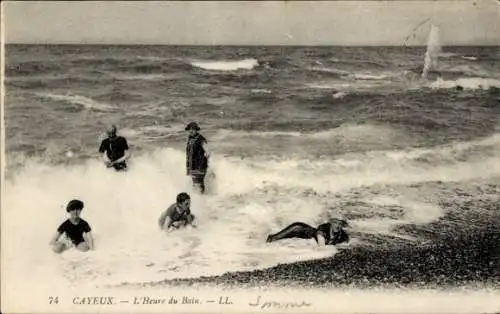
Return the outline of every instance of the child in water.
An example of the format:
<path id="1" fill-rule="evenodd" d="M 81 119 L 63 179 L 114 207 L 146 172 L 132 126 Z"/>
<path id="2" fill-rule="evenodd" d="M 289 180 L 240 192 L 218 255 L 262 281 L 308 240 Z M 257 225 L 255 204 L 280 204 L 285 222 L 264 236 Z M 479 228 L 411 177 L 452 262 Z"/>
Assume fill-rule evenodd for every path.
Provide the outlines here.
<path id="1" fill-rule="evenodd" d="M 94 246 L 90 225 L 79 216 L 84 207 L 84 203 L 82 201 L 74 199 L 69 202 L 66 207 L 66 210 L 69 214 L 69 218 L 59 226 L 56 233 L 50 243 L 52 248 L 55 253 L 61 253 L 73 247 L 80 251 L 85 252 L 89 250 L 93 250 Z"/>

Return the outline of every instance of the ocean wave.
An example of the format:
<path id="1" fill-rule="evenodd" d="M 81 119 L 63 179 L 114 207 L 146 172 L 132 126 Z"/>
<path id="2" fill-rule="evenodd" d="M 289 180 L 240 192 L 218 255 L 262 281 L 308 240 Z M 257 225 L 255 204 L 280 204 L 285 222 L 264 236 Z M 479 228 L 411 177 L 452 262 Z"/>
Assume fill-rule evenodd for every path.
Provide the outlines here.
<path id="1" fill-rule="evenodd" d="M 133 65 L 137 63 L 133 58 L 113 56 L 113 57 L 109 56 L 105 57 L 97 57 L 91 56 L 93 57 L 82 57 L 74 58 L 67 60 L 70 64 L 74 66 L 93 67 L 112 67 L 129 65 Z"/>
<path id="2" fill-rule="evenodd" d="M 268 71 L 282 71 L 284 72 L 297 70 L 303 67 L 296 62 L 291 57 L 279 56 L 262 56 L 258 59 L 259 67 Z"/>
<path id="3" fill-rule="evenodd" d="M 27 76 L 35 75 L 46 74 L 57 72 L 64 72 L 65 68 L 60 62 L 43 60 L 44 61 L 31 61 L 21 62 L 12 64 L 6 63 L 5 74 L 6 77 Z"/>
<path id="4" fill-rule="evenodd" d="M 332 89 L 347 90 L 353 86 L 351 85 L 353 84 L 341 81 L 334 82 L 336 81 L 332 82 L 325 82 L 307 83 L 306 82 L 305 87 L 315 89 Z"/>
<path id="5" fill-rule="evenodd" d="M 272 91 L 267 89 L 252 89 L 249 91 L 253 94 L 272 94 Z"/>
<path id="6" fill-rule="evenodd" d="M 72 74 L 65 74 L 56 76 L 50 75 L 36 75 L 9 77 L 5 79 L 5 84 L 9 86 L 25 89 L 54 88 L 60 88 L 66 86 L 82 87 L 84 85 L 90 85 L 92 86 L 98 83 L 102 84 L 111 80 L 110 76 L 103 75 L 95 76 L 83 74 L 76 75 Z"/>
<path id="7" fill-rule="evenodd" d="M 472 77 L 468 78 L 461 78 L 454 80 L 448 80 L 438 79 L 428 85 L 433 89 L 443 89 L 460 88 L 474 90 L 482 89 L 485 90 L 492 88 L 500 88 L 500 80 L 477 77 Z"/>
<path id="8" fill-rule="evenodd" d="M 82 95 L 64 94 L 40 93 L 35 94 L 41 98 L 62 102 L 67 104 L 80 106 L 86 109 L 90 109 L 102 111 L 111 111 L 116 109 L 116 107 L 110 104 L 99 102 L 91 98 Z"/>
<path id="9" fill-rule="evenodd" d="M 346 124 L 339 127 L 326 130 L 313 132 L 281 131 L 250 131 L 220 130 L 215 134 L 211 136 L 211 140 L 216 142 L 218 146 L 223 147 L 228 143 L 239 143 L 240 148 L 248 145 L 252 147 L 259 147 L 263 153 L 269 144 L 274 146 L 278 143 L 286 143 L 286 147 L 300 147 L 300 149 L 290 149 L 283 155 L 275 155 L 263 157 L 278 160 L 293 158 L 307 158 L 296 164 L 304 166 L 310 162 L 305 160 L 317 158 L 315 166 L 319 168 L 325 160 L 335 157 L 335 163 L 326 162 L 325 169 L 332 172 L 343 171 L 348 168 L 352 169 L 362 166 L 370 159 L 373 169 L 380 167 L 384 168 L 396 162 L 402 166 L 413 167 L 431 167 L 487 158 L 495 157 L 495 152 L 500 146 L 500 137 L 498 133 L 476 141 L 463 142 L 457 141 L 427 148 L 393 149 L 402 146 L 410 141 L 411 135 L 405 134 L 403 130 L 381 125 L 354 125 Z M 249 154 L 245 158 L 264 161 Z M 301 150 L 307 150 L 307 154 L 300 154 Z"/>
<path id="10" fill-rule="evenodd" d="M 115 87 L 108 91 L 95 95 L 92 100 L 95 101 L 100 101 L 99 106 L 101 110 L 109 110 L 113 108 L 111 105 L 107 105 L 107 102 L 136 102 L 144 100 L 145 96 L 139 92 L 134 92 L 127 89 L 119 88 L 120 87 Z"/>
<path id="11" fill-rule="evenodd" d="M 342 80 L 334 81 L 336 80 L 328 81 L 321 81 L 308 83 L 304 84 L 305 87 L 313 89 L 328 90 L 333 90 L 339 92 L 361 92 L 371 90 L 383 86 L 387 86 L 391 83 L 389 81 L 382 79 L 360 79 L 358 80 L 350 81 Z"/>
<path id="12" fill-rule="evenodd" d="M 370 154 L 375 153 L 374 158 L 380 154 L 384 154 L 391 160 L 398 163 L 402 162 L 406 163 L 410 163 L 414 165 L 426 165 L 431 167 L 439 165 L 447 165 L 457 163 L 461 163 L 469 161 L 476 161 L 498 157 L 496 152 L 500 146 L 500 134 L 497 133 L 490 136 L 475 141 L 463 142 L 456 142 L 431 148 L 420 148 L 395 151 L 377 152 L 371 152 Z"/>
<path id="13" fill-rule="evenodd" d="M 317 72 L 331 74 L 337 76 L 348 76 L 351 74 L 347 71 L 346 71 L 334 68 L 322 67 L 312 67 L 308 69 L 315 72 Z"/>
<path id="14" fill-rule="evenodd" d="M 296 132 L 274 131 L 245 131 L 225 129 L 221 129 L 217 131 L 214 140 L 221 141 L 233 138 L 256 137 L 261 137 L 274 138 L 278 136 L 294 137 L 303 136 L 304 134 L 300 132 Z"/>
<path id="15" fill-rule="evenodd" d="M 352 72 L 335 68 L 323 67 L 313 67 L 308 69 L 314 72 L 330 74 L 337 77 L 342 78 L 348 78 L 358 80 L 384 80 L 390 78 L 390 75 L 386 74 L 363 73 L 359 72 Z"/>
<path id="16" fill-rule="evenodd" d="M 168 137 L 173 135 L 176 136 L 184 136 L 184 130 L 185 124 L 171 124 L 166 126 L 162 125 L 155 124 L 157 125 L 150 125 L 138 128 L 138 132 L 140 132 L 144 138 L 149 139 L 155 139 Z"/>
<path id="17" fill-rule="evenodd" d="M 260 64 L 256 59 L 243 59 L 245 60 L 231 61 L 226 60 L 222 61 L 193 61 L 191 64 L 195 67 L 201 68 L 206 70 L 217 71 L 227 71 L 246 70 L 250 70 L 254 68 Z"/>
<path id="18" fill-rule="evenodd" d="M 289 158 L 289 156 L 294 156 L 294 158 L 312 158 L 311 156 L 318 158 L 329 158 L 341 156 L 353 152 L 362 152 L 374 149 L 390 149 L 392 145 L 403 144 L 406 140 L 407 136 L 402 132 L 387 126 L 344 124 L 340 126 L 332 128 L 314 128 L 322 131 L 282 131 L 274 130 L 264 131 L 220 130 L 212 136 L 212 140 L 217 142 L 217 145 L 231 150 L 235 142 L 239 143 L 239 149 L 245 151 L 245 147 L 253 148 L 258 147 L 261 151 L 261 155 L 265 158 Z M 275 151 L 277 143 L 283 146 L 279 153 Z M 243 155 L 251 159 L 253 154 L 243 153 Z M 271 157 L 263 152 L 270 152 Z M 338 166 L 343 167 L 340 163 Z"/>
<path id="19" fill-rule="evenodd" d="M 453 77 L 451 76 L 460 77 L 482 77 L 486 78 L 492 75 L 486 70 L 475 64 L 465 64 L 461 65 L 456 65 L 443 67 L 443 69 L 440 68 L 439 71 L 444 74 L 442 76 L 446 78 L 446 76 Z"/>
<path id="20" fill-rule="evenodd" d="M 331 96 L 335 99 L 342 99 L 350 94 L 343 92 L 338 92 L 334 94 Z"/>
<path id="21" fill-rule="evenodd" d="M 13 209 L 7 212 L 9 241 L 6 255 L 17 265 L 9 274 L 19 280 L 28 270 L 37 281 L 49 277 L 54 281 L 65 281 L 74 286 L 114 284 L 125 282 L 144 282 L 167 278 L 194 277 L 225 273 L 229 271 L 254 270 L 279 264 L 332 256 L 337 249 L 318 247 L 307 241 L 286 241 L 279 245 L 266 245 L 264 240 L 267 233 L 275 231 L 294 221 L 305 221 L 315 225 L 328 217 L 349 216 L 355 233 L 397 235 L 393 228 L 396 223 L 425 223 L 440 218 L 443 211 L 432 194 L 408 192 L 404 186 L 434 181 L 451 182 L 499 176 L 500 170 L 497 155 L 466 161 L 457 160 L 443 164 L 422 165 L 413 161 L 420 155 L 410 151 L 402 158 L 391 156 L 390 151 L 368 154 L 347 154 L 335 159 L 307 160 L 303 159 L 263 160 L 252 158 L 232 160 L 216 154 L 212 155 L 211 168 L 217 176 L 211 177 L 208 194 L 202 197 L 193 194 L 193 209 L 199 222 L 197 230 L 185 229 L 165 236 L 156 227 L 156 219 L 180 190 L 192 193 L 190 179 L 184 175 L 184 151 L 167 148 L 134 154 L 128 173 L 116 173 L 105 168 L 99 160 L 86 160 L 76 165 L 50 164 L 40 160 L 25 160 L 6 183 L 6 207 Z M 97 250 L 84 255 L 68 252 L 56 259 L 45 244 L 64 217 L 64 203 L 74 197 L 84 199 L 86 206 L 82 216 L 94 226 Z M 349 127 L 340 130 L 332 130 L 310 134 L 306 141 L 314 139 L 328 143 L 347 134 L 363 140 L 367 133 L 378 133 L 371 126 Z M 44 211 L 44 225 L 25 219 L 26 215 L 35 217 L 40 211 Z M 258 136 L 291 136 L 301 138 L 303 134 L 275 133 L 254 134 Z M 499 137 L 483 140 L 479 145 L 498 145 Z M 28 234 L 16 227 L 21 223 L 33 230 Z M 136 130 L 125 130 L 131 136 L 140 136 Z M 231 131 L 222 138 L 242 135 Z M 437 155 L 442 154 L 442 147 L 430 151 Z M 101 215 L 104 208 L 108 215 Z M 129 234 L 123 230 L 135 230 Z M 379 137 L 385 130 L 379 130 Z"/>
<path id="22" fill-rule="evenodd" d="M 388 65 L 390 63 L 383 60 L 376 61 L 374 60 L 358 59 L 348 59 L 346 58 L 342 59 L 334 58 L 330 58 L 329 61 L 336 64 L 336 66 L 341 66 L 343 65 L 348 67 L 359 68 L 364 68 L 368 66 L 379 68 L 386 68 Z"/>
<path id="23" fill-rule="evenodd" d="M 145 64 L 135 64 L 119 67 L 118 66 L 118 70 L 124 70 L 136 73 L 147 74 L 161 74 L 164 70 L 164 68 L 162 64 L 151 63 L 147 63 Z"/>
<path id="24" fill-rule="evenodd" d="M 448 80 L 453 79 L 458 79 L 462 77 L 484 77 L 486 78 L 491 75 L 486 71 L 478 66 L 470 65 L 449 65 L 445 66 L 443 65 L 435 69 L 428 71 L 427 80 L 444 79 Z M 421 67 L 416 67 L 411 69 L 403 71 L 403 75 L 414 74 L 420 79 L 423 68 Z"/>
<path id="25" fill-rule="evenodd" d="M 358 80 L 384 80 L 390 78 L 390 76 L 385 74 L 377 74 L 379 75 L 373 74 L 358 73 L 354 73 L 349 75 L 351 77 Z"/>
<path id="26" fill-rule="evenodd" d="M 324 257 L 332 254 L 335 250 L 318 248 L 298 241 L 280 252 L 266 246 L 262 236 L 276 223 L 269 219 L 269 209 L 265 202 L 258 201 L 250 203 L 245 200 L 230 199 L 234 194 L 254 188 L 245 181 L 235 185 L 238 176 L 227 177 L 222 174 L 233 169 L 233 174 L 251 171 L 237 165 L 223 164 L 217 184 L 218 193 L 203 201 L 193 194 L 193 208 L 199 222 L 198 230 L 182 230 L 167 237 L 157 229 L 156 221 L 159 215 L 180 190 L 192 192 L 182 167 L 183 153 L 167 149 L 135 157 L 130 163 L 130 169 L 125 178 L 107 169 L 98 161 L 90 161 L 82 165 L 54 166 L 26 161 L 23 170 L 17 173 L 15 180 L 9 181 L 7 189 L 9 196 L 5 203 L 11 208 L 19 208 L 28 199 L 16 197 L 20 189 L 29 194 L 31 201 L 37 200 L 38 210 L 43 209 L 47 217 L 45 228 L 38 227 L 33 233 L 32 252 L 50 268 L 45 270 L 32 264 L 33 276 L 39 278 L 50 272 L 54 280 L 67 280 L 77 285 L 115 283 L 126 281 L 149 281 L 164 277 L 191 276 L 222 273 L 228 270 L 248 269 L 306 258 Z M 64 217 L 63 205 L 67 198 L 78 197 L 85 201 L 86 206 L 83 216 L 94 226 L 97 250 L 84 256 L 67 252 L 58 263 L 53 263 L 53 255 L 44 244 Z M 299 207 L 304 209 L 297 214 L 310 217 L 321 211 L 320 207 L 312 210 L 299 200 L 294 206 L 288 207 L 286 201 L 277 204 L 272 215 L 287 216 Z M 44 181 L 44 193 L 29 192 L 34 188 L 29 182 L 39 184 Z M 19 268 L 35 262 L 25 254 Z M 24 250 L 24 245 L 17 245 L 11 242 L 10 248 Z M 82 266 L 70 272 L 64 271 L 76 264 Z M 135 232 L 125 233 L 119 231 L 129 229 L 133 224 Z M 243 217 L 249 223 L 242 225 L 236 222 Z M 14 240 L 16 230 L 8 230 Z M 102 208 L 106 208 L 108 215 L 102 216 Z M 224 247 L 217 246 L 222 241 L 226 242 Z M 100 183 L 90 183 L 97 178 Z M 256 224 L 260 225 L 259 229 L 255 229 Z M 132 268 L 135 275 L 130 274 Z M 146 199 L 148 206 L 144 207 Z"/>
<path id="27" fill-rule="evenodd" d="M 129 75 L 123 74 L 117 74 L 113 76 L 115 80 L 130 81 L 163 81 L 174 80 L 180 77 L 180 75 L 171 74 L 167 74 L 156 73 L 152 74 L 133 74 Z"/>
<path id="28" fill-rule="evenodd" d="M 457 53 L 449 52 L 444 52 L 442 51 L 438 53 L 437 57 L 440 58 L 453 58 L 458 56 L 458 54 Z"/>
<path id="29" fill-rule="evenodd" d="M 462 59 L 472 61 L 477 61 L 478 59 L 478 57 L 474 56 L 461 56 Z"/>
<path id="30" fill-rule="evenodd" d="M 142 60 L 157 62 L 162 62 L 170 60 L 169 58 L 160 57 L 156 56 L 138 56 L 137 59 Z"/>
<path id="31" fill-rule="evenodd" d="M 73 67 L 81 67 L 95 69 L 105 71 L 110 75 L 114 75 L 121 72 L 143 74 L 158 74 L 173 73 L 177 71 L 188 71 L 192 69 L 192 65 L 181 58 L 170 58 L 152 57 L 117 57 L 95 58 L 80 58 L 67 61 Z"/>

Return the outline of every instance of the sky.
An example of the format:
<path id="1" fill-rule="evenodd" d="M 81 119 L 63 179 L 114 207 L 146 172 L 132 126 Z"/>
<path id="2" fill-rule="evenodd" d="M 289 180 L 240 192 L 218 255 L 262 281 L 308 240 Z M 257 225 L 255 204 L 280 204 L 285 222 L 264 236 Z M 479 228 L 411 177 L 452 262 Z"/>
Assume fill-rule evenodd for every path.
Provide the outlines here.
<path id="1" fill-rule="evenodd" d="M 400 1 L 234 1 L 123 1 L 38 1 L 4 1 L 5 43 L 128 44 L 221 45 L 425 45 L 432 24 L 439 27 L 442 45 L 500 45 L 500 0 L 408 1 Z M 425 20 L 421 27 L 416 27 Z"/>

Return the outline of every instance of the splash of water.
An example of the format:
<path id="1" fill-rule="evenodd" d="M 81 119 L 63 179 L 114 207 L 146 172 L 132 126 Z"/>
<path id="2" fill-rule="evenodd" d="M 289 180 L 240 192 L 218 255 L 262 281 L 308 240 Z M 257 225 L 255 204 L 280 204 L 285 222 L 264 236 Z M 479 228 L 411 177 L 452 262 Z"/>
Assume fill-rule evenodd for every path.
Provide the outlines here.
<path id="1" fill-rule="evenodd" d="M 464 89 L 473 90 L 478 90 L 480 89 L 487 90 L 491 88 L 500 88 L 500 80 L 491 78 L 471 77 L 466 78 L 461 78 L 454 80 L 447 80 L 439 79 L 429 84 L 430 88 L 435 89 L 450 89 L 460 87 Z"/>
<path id="2" fill-rule="evenodd" d="M 190 183 L 181 167 L 184 153 L 171 149 L 164 149 L 135 157 L 131 163 L 131 170 L 125 175 L 108 171 L 97 161 L 93 160 L 77 165 L 54 165 L 26 159 L 25 166 L 6 182 L 5 210 L 1 217 L 10 222 L 3 231 L 9 235 L 4 257 L 8 262 L 7 273 L 11 282 L 21 282 L 28 269 L 37 282 L 58 282 L 62 287 L 69 284 L 99 286 L 124 282 L 146 282 L 168 278 L 200 276 L 267 267 L 283 263 L 335 255 L 335 248 L 316 247 L 305 241 L 290 241 L 274 245 L 266 245 L 263 240 L 268 233 L 277 231 L 293 221 L 303 221 L 313 224 L 319 223 L 328 207 L 336 204 L 329 196 L 312 198 L 303 193 L 311 189 L 320 193 L 346 193 L 352 188 L 389 184 L 396 185 L 432 181 L 459 181 L 500 174 L 498 156 L 465 163 L 454 162 L 426 167 L 426 171 L 411 162 L 423 152 L 410 151 L 396 156 L 381 151 L 372 158 L 364 154 L 349 157 L 352 162 L 347 164 L 342 160 L 308 162 L 303 160 L 268 161 L 233 161 L 214 157 L 213 168 L 217 175 L 212 191 L 204 197 L 193 195 L 193 208 L 199 220 L 198 229 L 183 230 L 166 236 L 155 227 L 159 215 L 175 198 L 176 193 L 190 190 Z M 58 224 L 65 219 L 63 205 L 71 198 L 81 198 L 86 204 L 83 217 L 92 224 L 98 250 L 85 254 L 71 251 L 57 257 L 48 250 L 48 242 Z M 438 218 L 442 213 L 440 207 L 401 191 L 371 201 L 373 195 L 369 193 L 363 197 L 384 214 L 386 210 L 383 204 L 396 205 L 404 209 L 405 213 L 400 222 L 425 223 Z M 369 218 L 351 222 L 355 228 L 373 233 L 389 233 L 394 221 L 382 218 Z M 498 146 L 498 137 L 494 137 L 483 143 L 469 143 L 476 146 Z M 446 157 L 449 148 L 433 149 L 428 153 Z M 340 207 L 336 206 L 331 214 L 340 214 Z"/>
<path id="3" fill-rule="evenodd" d="M 427 45 L 427 49 L 425 57 L 424 66 L 422 74 L 422 78 L 426 80 L 429 70 L 437 67 L 437 63 L 439 54 L 441 50 L 440 37 L 440 33 L 439 28 L 432 24 L 429 36 Z"/>

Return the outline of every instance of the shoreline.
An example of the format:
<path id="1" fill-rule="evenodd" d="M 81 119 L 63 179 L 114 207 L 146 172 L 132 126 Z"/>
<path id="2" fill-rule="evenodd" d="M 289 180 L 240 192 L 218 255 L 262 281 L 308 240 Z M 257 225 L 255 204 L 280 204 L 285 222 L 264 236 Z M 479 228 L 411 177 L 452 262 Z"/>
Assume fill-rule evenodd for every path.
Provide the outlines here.
<path id="1" fill-rule="evenodd" d="M 454 202 L 445 202 L 447 210 L 445 214 L 436 221 L 423 225 L 400 225 L 394 229 L 399 233 L 411 236 L 418 236 L 421 240 L 414 242 L 405 242 L 398 238 L 386 237 L 382 246 L 375 243 L 365 243 L 358 246 L 342 249 L 332 257 L 279 265 L 269 268 L 259 270 L 224 273 L 218 276 L 204 276 L 197 278 L 163 280 L 140 284 L 144 286 L 195 286 L 238 287 L 283 286 L 301 288 L 339 288 L 346 287 L 358 289 L 370 288 L 443 289 L 466 287 L 500 289 L 500 202 L 490 199 L 463 200 L 455 199 Z M 490 185 L 492 194 L 500 187 L 494 185 Z"/>

